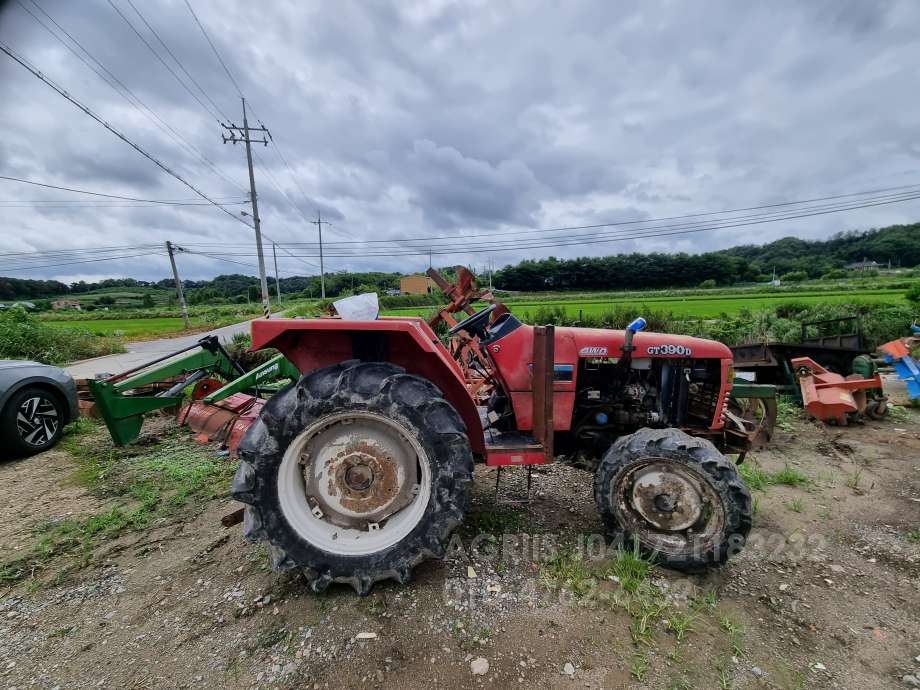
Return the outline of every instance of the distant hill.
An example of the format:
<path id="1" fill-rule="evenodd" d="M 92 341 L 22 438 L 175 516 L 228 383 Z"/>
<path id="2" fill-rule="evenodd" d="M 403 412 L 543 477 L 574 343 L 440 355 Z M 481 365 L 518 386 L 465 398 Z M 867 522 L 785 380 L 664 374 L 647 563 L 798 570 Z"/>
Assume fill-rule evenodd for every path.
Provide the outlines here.
<path id="1" fill-rule="evenodd" d="M 869 230 L 839 233 L 824 241 L 810 241 L 789 237 L 763 245 L 743 245 L 724 250 L 699 254 L 636 253 L 562 260 L 551 257 L 543 260 L 527 260 L 496 272 L 493 279 L 496 287 L 508 290 L 571 289 L 633 289 L 695 286 L 710 279 L 721 285 L 769 280 L 775 267 L 777 276 L 803 273 L 810 278 L 817 278 L 865 258 L 885 266 L 913 267 L 920 265 L 920 223 Z"/>

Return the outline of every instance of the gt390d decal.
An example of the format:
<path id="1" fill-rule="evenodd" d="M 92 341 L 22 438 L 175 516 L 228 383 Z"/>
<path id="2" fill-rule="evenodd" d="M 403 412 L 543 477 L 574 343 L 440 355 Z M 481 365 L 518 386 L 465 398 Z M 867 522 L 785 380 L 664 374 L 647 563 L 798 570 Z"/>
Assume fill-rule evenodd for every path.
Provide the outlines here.
<path id="1" fill-rule="evenodd" d="M 692 356 L 692 348 L 683 345 L 667 344 L 662 345 L 657 345 L 649 346 L 647 349 L 648 354 L 653 355 L 663 355 Z"/>

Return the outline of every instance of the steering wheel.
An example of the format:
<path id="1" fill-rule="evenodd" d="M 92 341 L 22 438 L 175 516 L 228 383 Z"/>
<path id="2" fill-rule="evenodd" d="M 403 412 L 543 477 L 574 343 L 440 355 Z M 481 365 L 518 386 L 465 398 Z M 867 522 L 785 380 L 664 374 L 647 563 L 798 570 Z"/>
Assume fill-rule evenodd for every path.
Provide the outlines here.
<path id="1" fill-rule="evenodd" d="M 458 332 L 464 330 L 473 335 L 481 336 L 491 314 L 499 305 L 493 303 L 454 325 L 448 330 L 449 335 L 454 335 Z"/>

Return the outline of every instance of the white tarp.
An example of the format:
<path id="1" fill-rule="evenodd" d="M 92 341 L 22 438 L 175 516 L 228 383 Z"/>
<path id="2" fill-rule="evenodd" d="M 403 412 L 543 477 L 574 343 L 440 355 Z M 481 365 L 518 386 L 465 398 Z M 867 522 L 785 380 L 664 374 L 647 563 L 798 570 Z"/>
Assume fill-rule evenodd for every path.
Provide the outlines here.
<path id="1" fill-rule="evenodd" d="M 337 313 L 344 319 L 349 320 L 376 320 L 379 313 L 379 307 L 378 298 L 376 293 L 371 292 L 348 297 L 332 302 Z"/>

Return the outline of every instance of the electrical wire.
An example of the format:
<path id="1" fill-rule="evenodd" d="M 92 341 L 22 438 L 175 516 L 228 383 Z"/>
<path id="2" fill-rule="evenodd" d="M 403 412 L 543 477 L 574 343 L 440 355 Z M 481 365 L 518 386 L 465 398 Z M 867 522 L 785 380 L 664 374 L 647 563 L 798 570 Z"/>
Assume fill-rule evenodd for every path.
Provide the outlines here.
<path id="1" fill-rule="evenodd" d="M 220 108 L 185 67 L 157 32 L 131 0 L 126 0 L 129 5 L 170 56 L 180 69 L 211 105 L 215 111 L 227 121 L 230 119 L 224 114 Z"/>
<path id="2" fill-rule="evenodd" d="M 387 251 L 377 252 L 361 251 L 357 253 L 340 254 L 334 253 L 330 256 L 341 258 L 409 256 L 431 254 L 444 255 L 488 251 L 516 251 L 587 244 L 602 244 L 621 241 L 691 234 L 713 230 L 752 226 L 768 223 L 860 209 L 920 199 L 920 191 L 909 194 L 869 199 L 859 203 L 852 202 L 823 208 L 793 210 L 780 213 L 776 212 L 769 217 L 762 213 L 748 217 L 732 218 L 714 222 L 693 223 L 696 227 L 665 226 L 632 230 L 623 230 L 586 236 L 550 239 L 536 238 L 527 243 L 502 244 L 496 243 L 465 245 L 461 247 L 440 247 L 434 248 L 412 247 L 396 252 Z M 301 256 L 313 257 L 317 254 L 302 254 Z M 454 240 L 463 239 L 462 235 Z M 617 232 L 628 234 L 617 235 Z M 229 255 L 243 255 L 238 253 Z"/>
<path id="3" fill-rule="evenodd" d="M 212 50 L 240 97 L 242 98 L 243 94 L 238 84 L 221 56 L 188 0 L 185 0 L 185 4 Z"/>
<path id="4" fill-rule="evenodd" d="M 4 175 L 0 175 L 0 179 L 44 188 L 81 194 L 103 198 L 105 201 L 91 200 L 2 200 L 0 204 L 44 204 L 48 203 L 57 204 L 61 203 L 84 204 L 101 204 L 118 203 L 123 201 L 134 202 L 141 202 L 145 204 L 176 205 L 211 205 L 206 202 L 202 202 L 197 199 L 148 199 L 137 197 L 97 192 L 47 183 Z M 240 200 L 236 198 L 220 199 L 223 204 L 235 204 L 248 203 L 248 200 Z"/>
<path id="5" fill-rule="evenodd" d="M 680 220 L 735 213 L 753 210 L 761 210 L 809 204 L 821 201 L 834 200 L 864 196 L 875 195 L 871 200 L 889 199 L 900 200 L 903 194 L 905 200 L 911 200 L 915 192 L 920 194 L 920 183 L 859 192 L 833 195 L 808 199 L 708 212 L 703 212 L 648 219 L 610 222 L 586 225 L 572 225 L 560 227 L 478 233 L 469 233 L 460 235 L 358 240 L 335 242 L 324 242 L 324 246 L 333 247 L 347 245 L 383 244 L 417 242 L 447 242 L 451 243 L 477 237 L 492 237 L 505 235 L 526 236 L 535 234 L 546 235 L 554 233 L 568 233 L 587 230 L 626 226 L 642 225 L 673 220 Z M 692 227 L 721 221 L 702 220 L 678 225 L 661 226 L 670 229 L 681 227 Z M 743 216 L 743 218 L 760 218 L 785 212 L 775 211 L 770 213 Z M 834 204 L 812 207 L 816 209 L 832 209 L 838 206 Z M 295 243 L 288 246 L 316 246 L 316 243 Z M 877 196 L 885 192 L 891 192 L 896 190 L 911 190 L 895 194 Z M 516 238 L 498 242 L 518 242 Z M 490 242 L 488 246 L 495 246 L 497 242 Z M 788 213 L 795 211 L 791 208 Z"/>
<path id="6" fill-rule="evenodd" d="M 89 252 L 96 252 L 119 251 L 138 249 L 144 247 L 159 246 L 159 244 L 148 243 L 150 244 L 130 245 L 117 245 L 103 246 L 81 247 L 65 249 L 66 248 L 43 250 L 32 250 L 25 252 L 6 252 L 0 253 L 0 256 L 7 256 L 21 254 L 31 255 L 35 254 L 58 253 Z"/>
<path id="7" fill-rule="evenodd" d="M 15 272 L 51 268 L 57 268 L 57 267 L 100 262 L 120 260 L 144 256 L 149 257 L 151 252 L 146 252 L 141 254 L 134 254 L 97 258 L 66 262 L 49 264 L 24 266 L 16 266 L 9 268 L 3 267 L 2 272 Z"/>
<path id="8" fill-rule="evenodd" d="M 157 59 L 170 73 L 189 95 L 191 95 L 207 114 L 217 122 L 220 123 L 220 116 L 208 108 L 208 107 L 188 86 L 153 47 L 128 18 L 117 6 L 112 0 L 107 0 L 109 4 L 113 9 L 124 21 Z"/>
<path id="9" fill-rule="evenodd" d="M 237 221 L 248 227 L 252 227 L 241 218 L 207 195 L 182 177 L 115 128 L 90 109 L 75 98 L 4 43 L 0 40 L 0 50 L 26 69 L 90 117 L 133 148 L 168 174 L 178 180 L 196 194 L 212 204 Z"/>
<path id="10" fill-rule="evenodd" d="M 228 177 L 206 156 L 164 120 L 91 53 L 70 33 L 65 29 L 45 10 L 34 0 L 29 0 L 55 27 L 86 55 L 85 58 L 56 33 L 27 7 L 23 4 L 22 0 L 17 0 L 17 4 L 62 45 L 100 78 L 106 84 L 130 105 L 193 156 L 201 160 L 208 169 L 227 183 L 245 192 L 243 187 Z M 90 59 L 95 64 L 90 64 L 86 58 Z"/>

